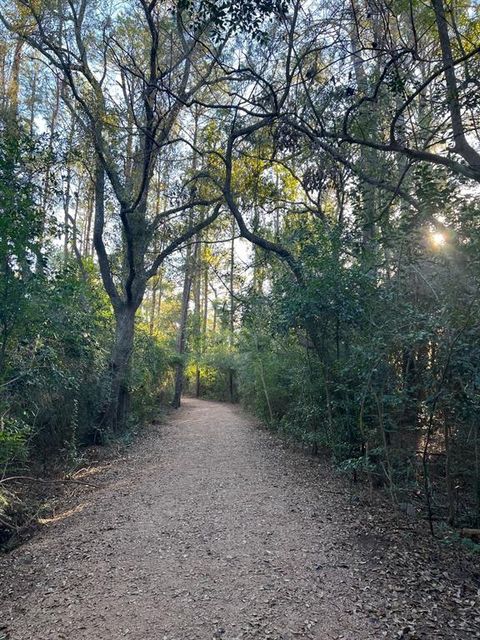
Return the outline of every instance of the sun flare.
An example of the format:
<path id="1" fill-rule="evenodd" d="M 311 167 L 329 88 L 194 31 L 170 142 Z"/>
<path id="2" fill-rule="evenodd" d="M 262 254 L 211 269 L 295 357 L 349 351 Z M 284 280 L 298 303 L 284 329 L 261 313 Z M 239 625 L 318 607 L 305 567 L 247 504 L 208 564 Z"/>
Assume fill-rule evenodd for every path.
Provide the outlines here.
<path id="1" fill-rule="evenodd" d="M 438 231 L 431 233 L 431 242 L 434 247 L 439 248 L 443 247 L 446 243 L 446 238 L 445 234 L 439 231 Z"/>

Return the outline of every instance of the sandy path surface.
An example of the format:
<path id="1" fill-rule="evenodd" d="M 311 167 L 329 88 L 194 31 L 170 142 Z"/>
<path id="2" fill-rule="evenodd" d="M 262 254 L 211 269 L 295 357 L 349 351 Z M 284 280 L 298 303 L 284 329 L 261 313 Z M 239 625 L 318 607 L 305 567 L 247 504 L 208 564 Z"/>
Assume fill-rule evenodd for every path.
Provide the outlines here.
<path id="1" fill-rule="evenodd" d="M 45 527 L 39 535 L 1 560 L 0 636 L 13 640 L 119 640 L 179 640 L 234 639 L 291 640 L 299 638 L 363 640 L 369 638 L 415 637 L 380 631 L 378 610 L 368 604 L 370 587 L 365 579 L 372 554 L 356 539 L 355 506 L 330 471 L 298 451 L 286 449 L 278 439 L 255 426 L 238 408 L 218 403 L 188 400 L 167 424 L 154 427 L 103 475 L 101 489 L 85 491 L 84 500 L 74 512 Z M 477 637 L 451 634 L 445 637 Z"/>

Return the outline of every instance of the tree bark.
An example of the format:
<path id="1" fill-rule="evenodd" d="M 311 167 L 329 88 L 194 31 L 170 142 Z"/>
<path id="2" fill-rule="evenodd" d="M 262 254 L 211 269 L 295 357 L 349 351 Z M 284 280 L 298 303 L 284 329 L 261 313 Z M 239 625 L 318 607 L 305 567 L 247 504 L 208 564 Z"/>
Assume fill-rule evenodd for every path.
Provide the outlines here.
<path id="1" fill-rule="evenodd" d="M 109 297 L 114 310 L 115 322 L 115 337 L 110 359 L 108 371 L 108 395 L 105 407 L 101 416 L 100 423 L 107 433 L 117 433 L 124 429 L 129 405 L 129 373 L 134 341 L 134 329 L 135 315 L 141 295 L 131 301 L 125 301 L 119 295 L 112 276 L 108 257 L 103 240 L 103 232 L 105 221 L 105 170 L 97 158 L 95 178 L 95 207 L 94 242 L 103 283 Z"/>
<path id="2" fill-rule="evenodd" d="M 174 394 L 172 404 L 173 408 L 179 408 L 181 404 L 181 398 L 183 391 L 185 372 L 185 367 L 184 358 L 186 345 L 187 331 L 188 308 L 189 304 L 193 277 L 193 273 L 197 265 L 198 247 L 198 241 L 195 245 L 195 251 L 193 256 L 190 244 L 187 248 L 187 252 L 185 262 L 185 274 L 183 287 L 180 323 L 177 338 L 177 347 L 178 361 L 176 365 Z M 196 174 L 198 158 L 196 150 L 198 135 L 198 123 L 199 113 L 197 108 L 195 113 L 192 164 L 191 166 L 192 174 Z M 192 213 L 190 212 L 189 230 L 192 230 Z M 196 234 L 197 241 L 200 234 Z M 191 193 L 193 199 L 195 194 Z"/>
<path id="3" fill-rule="evenodd" d="M 232 224 L 231 231 L 232 235 L 230 251 L 230 306 L 229 329 L 229 341 L 230 357 L 234 357 L 233 356 L 235 313 L 234 288 L 235 253 L 235 233 L 236 227 L 235 222 L 235 218 L 232 218 Z M 229 390 L 230 402 L 234 402 L 234 371 L 232 366 L 229 367 Z"/>
<path id="4" fill-rule="evenodd" d="M 124 430 L 128 414 L 130 397 L 129 388 L 130 366 L 134 343 L 134 329 L 136 309 L 129 305 L 124 305 L 115 311 L 115 339 L 109 363 L 109 394 L 102 422 L 110 433 L 118 433 Z"/>
<path id="5" fill-rule="evenodd" d="M 191 277 L 191 255 L 190 247 L 188 247 L 185 265 L 185 273 L 182 297 L 182 301 L 180 323 L 177 336 L 177 351 L 178 361 L 175 368 L 175 381 L 174 394 L 172 404 L 173 408 L 179 408 L 181 403 L 181 398 L 183 390 L 184 380 L 184 364 L 183 360 L 185 352 L 188 311 L 192 278 Z"/>
<path id="6" fill-rule="evenodd" d="M 200 302 L 201 294 L 201 274 L 202 276 L 201 264 L 202 260 L 201 253 L 200 235 L 197 235 L 194 254 L 195 276 L 194 299 L 195 316 L 194 330 L 195 334 L 194 337 L 196 345 L 195 352 L 196 350 L 195 359 L 196 363 L 195 372 L 195 397 L 200 398 L 200 373 L 199 360 L 201 356 L 201 335 L 202 331 L 201 322 L 201 306 Z"/>
<path id="7" fill-rule="evenodd" d="M 150 313 L 149 328 L 149 332 L 150 336 L 153 336 L 155 324 L 155 319 L 157 304 L 157 295 L 158 281 L 154 281 L 152 288 L 152 296 Z"/>

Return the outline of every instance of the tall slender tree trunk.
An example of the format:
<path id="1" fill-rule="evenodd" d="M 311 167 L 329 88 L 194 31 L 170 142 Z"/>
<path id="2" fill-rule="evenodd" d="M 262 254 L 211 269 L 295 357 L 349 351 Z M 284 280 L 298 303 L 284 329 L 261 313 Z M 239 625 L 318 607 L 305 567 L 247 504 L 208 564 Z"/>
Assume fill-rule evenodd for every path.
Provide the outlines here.
<path id="1" fill-rule="evenodd" d="M 37 94 L 38 72 L 38 68 L 37 63 L 33 63 L 33 73 L 31 85 L 30 107 L 29 122 L 29 126 L 28 124 L 30 138 L 33 138 L 35 127 L 35 109 L 37 105 Z"/>
<path id="2" fill-rule="evenodd" d="M 208 314 L 208 291 L 209 273 L 208 262 L 205 260 L 203 276 L 203 315 L 201 323 L 200 352 L 202 356 L 206 353 Z M 201 385 L 200 371 L 197 366 L 198 373 L 197 378 L 197 386 L 196 391 L 197 397 L 200 397 Z"/>
<path id="3" fill-rule="evenodd" d="M 363 182 L 360 186 L 363 213 L 362 244 L 363 262 L 367 268 L 375 265 L 375 259 L 376 245 L 375 240 L 378 203 L 378 194 L 376 188 L 369 184 Z M 368 95 L 370 76 L 362 55 L 363 44 L 359 38 L 356 28 L 352 28 L 350 36 L 352 50 L 356 52 L 353 59 L 353 69 L 358 91 L 360 96 Z M 360 153 L 362 166 L 369 168 L 381 167 L 378 154 L 374 149 L 362 146 Z M 377 123 L 371 116 L 369 108 L 365 108 L 360 111 L 360 125 L 365 132 L 374 132 L 377 128 Z M 378 31 L 377 24 L 378 17 L 374 8 L 368 8 L 368 15 L 365 19 L 369 21 L 374 33 Z M 362 15 L 363 9 L 360 4 L 353 0 L 352 5 L 352 11 L 358 16 Z M 381 45 L 381 36 L 378 32 L 378 44 Z"/>
<path id="4" fill-rule="evenodd" d="M 74 229 L 71 226 L 70 208 L 72 193 L 72 169 L 70 159 L 71 150 L 75 133 L 75 122 L 72 116 L 71 126 L 67 140 L 67 147 L 65 161 L 67 166 L 65 180 L 64 207 L 64 261 L 67 262 L 69 255 L 69 251 L 70 235 L 75 233 Z"/>
<path id="5" fill-rule="evenodd" d="M 155 323 L 155 319 L 157 304 L 157 293 L 158 285 L 157 281 L 154 281 L 152 289 L 152 295 L 150 312 L 149 327 L 149 333 L 151 337 L 154 332 Z"/>
<path id="6" fill-rule="evenodd" d="M 229 330 L 229 337 L 230 357 L 233 357 L 234 331 L 234 315 L 235 311 L 234 292 L 234 280 L 235 258 L 235 233 L 236 227 L 234 218 L 232 218 L 232 226 L 231 231 L 232 235 L 230 251 L 230 307 Z M 234 402 L 234 370 L 232 365 L 230 365 L 229 372 L 229 390 L 230 402 Z"/>
<path id="7" fill-rule="evenodd" d="M 201 356 L 201 336 L 202 332 L 201 323 L 201 306 L 200 302 L 201 294 L 201 277 L 202 273 L 201 266 L 201 251 L 200 236 L 197 236 L 196 241 L 194 254 L 195 276 L 194 296 L 195 314 L 195 334 L 196 350 L 195 385 L 195 395 L 198 399 L 200 396 L 200 371 L 199 360 Z"/>
<path id="8" fill-rule="evenodd" d="M 474 450 L 475 458 L 474 481 L 475 496 L 476 508 L 476 518 L 475 523 L 477 526 L 480 525 L 480 423 L 476 415 L 473 420 L 474 420 L 473 428 L 474 430 Z"/>
<path id="9" fill-rule="evenodd" d="M 63 247 L 64 259 L 65 264 L 68 260 L 69 252 L 70 222 L 70 212 L 71 190 L 71 167 L 67 165 L 66 182 L 65 186 L 64 203 L 64 245 Z"/>
<path id="10" fill-rule="evenodd" d="M 53 161 L 54 141 L 57 122 L 60 106 L 60 82 L 57 78 L 55 93 L 55 101 L 49 126 L 48 156 L 46 166 L 43 188 L 41 209 L 45 212 L 48 210 L 48 204 L 51 193 Z M 42 223 L 41 241 L 39 246 L 36 251 L 36 269 L 38 274 L 43 274 L 45 270 L 45 259 L 42 252 L 42 247 L 46 239 L 45 236 L 46 220 L 44 219 Z"/>
<path id="11" fill-rule="evenodd" d="M 22 50 L 25 42 L 19 38 L 16 41 L 13 55 L 13 59 L 8 88 L 8 114 L 13 128 L 16 130 L 18 118 L 19 96 L 20 76 L 20 72 L 22 57 Z"/>
<path id="12" fill-rule="evenodd" d="M 78 247 L 78 221 L 80 204 L 79 203 L 79 192 L 75 190 L 74 195 L 75 204 L 74 213 L 72 228 L 72 246 L 75 254 L 80 256 L 81 254 Z"/>
<path id="13" fill-rule="evenodd" d="M 181 397 L 183 392 L 185 373 L 185 365 L 184 360 L 186 348 L 188 310 L 193 276 L 193 271 L 196 266 L 196 257 L 198 249 L 198 242 L 195 249 L 195 255 L 192 255 L 191 245 L 188 245 L 185 263 L 185 273 L 183 287 L 180 320 L 177 336 L 177 351 L 178 361 L 175 368 L 175 379 L 174 394 L 172 404 L 173 408 L 179 408 L 181 404 Z M 198 160 L 196 151 L 198 135 L 198 127 L 199 113 L 197 108 L 195 114 L 193 144 L 192 169 L 192 174 L 196 173 Z M 192 219 L 190 216 L 190 227 L 192 224 Z"/>
<path id="14" fill-rule="evenodd" d="M 94 247 L 91 241 L 92 222 L 94 203 L 94 190 L 88 180 L 87 185 L 86 201 L 87 201 L 83 222 L 82 244 L 81 249 L 82 256 L 85 257 L 92 255 Z"/>
<path id="15" fill-rule="evenodd" d="M 187 249 L 187 254 L 185 262 L 185 273 L 183 287 L 181 309 L 180 320 L 177 338 L 177 353 L 178 361 L 175 368 L 175 382 L 174 393 L 172 405 L 175 409 L 180 407 L 184 383 L 184 359 L 186 343 L 186 336 L 188 313 L 192 278 L 191 275 L 191 251 L 190 246 Z"/>

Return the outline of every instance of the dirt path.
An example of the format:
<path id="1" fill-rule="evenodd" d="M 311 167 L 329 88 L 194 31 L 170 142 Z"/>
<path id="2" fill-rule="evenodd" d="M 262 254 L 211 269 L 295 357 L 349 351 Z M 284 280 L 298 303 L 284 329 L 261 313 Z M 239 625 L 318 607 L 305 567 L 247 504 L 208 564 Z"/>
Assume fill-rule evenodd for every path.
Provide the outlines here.
<path id="1" fill-rule="evenodd" d="M 292 640 L 298 638 L 361 640 L 371 638 L 470 638 L 478 637 L 473 628 L 461 629 L 454 613 L 452 627 L 444 637 L 440 631 L 417 636 L 392 609 L 383 586 L 385 549 L 381 551 L 382 537 L 370 540 L 360 525 L 361 511 L 331 472 L 302 454 L 285 448 L 276 438 L 254 426 L 238 409 L 222 404 L 189 400 L 168 424 L 154 428 L 103 476 L 101 489 L 84 493 L 85 502 L 67 516 L 45 527 L 41 534 L 0 561 L 0 625 L 6 638 L 14 640 L 119 640 L 182 640 L 233 639 Z M 404 607 L 412 607 L 411 601 L 423 601 L 420 575 L 413 575 L 406 561 L 394 573 L 398 585 L 411 578 L 411 593 L 399 595 Z M 442 595 L 428 604 L 428 610 L 440 606 Z M 376 593 L 371 578 L 376 576 Z"/>

